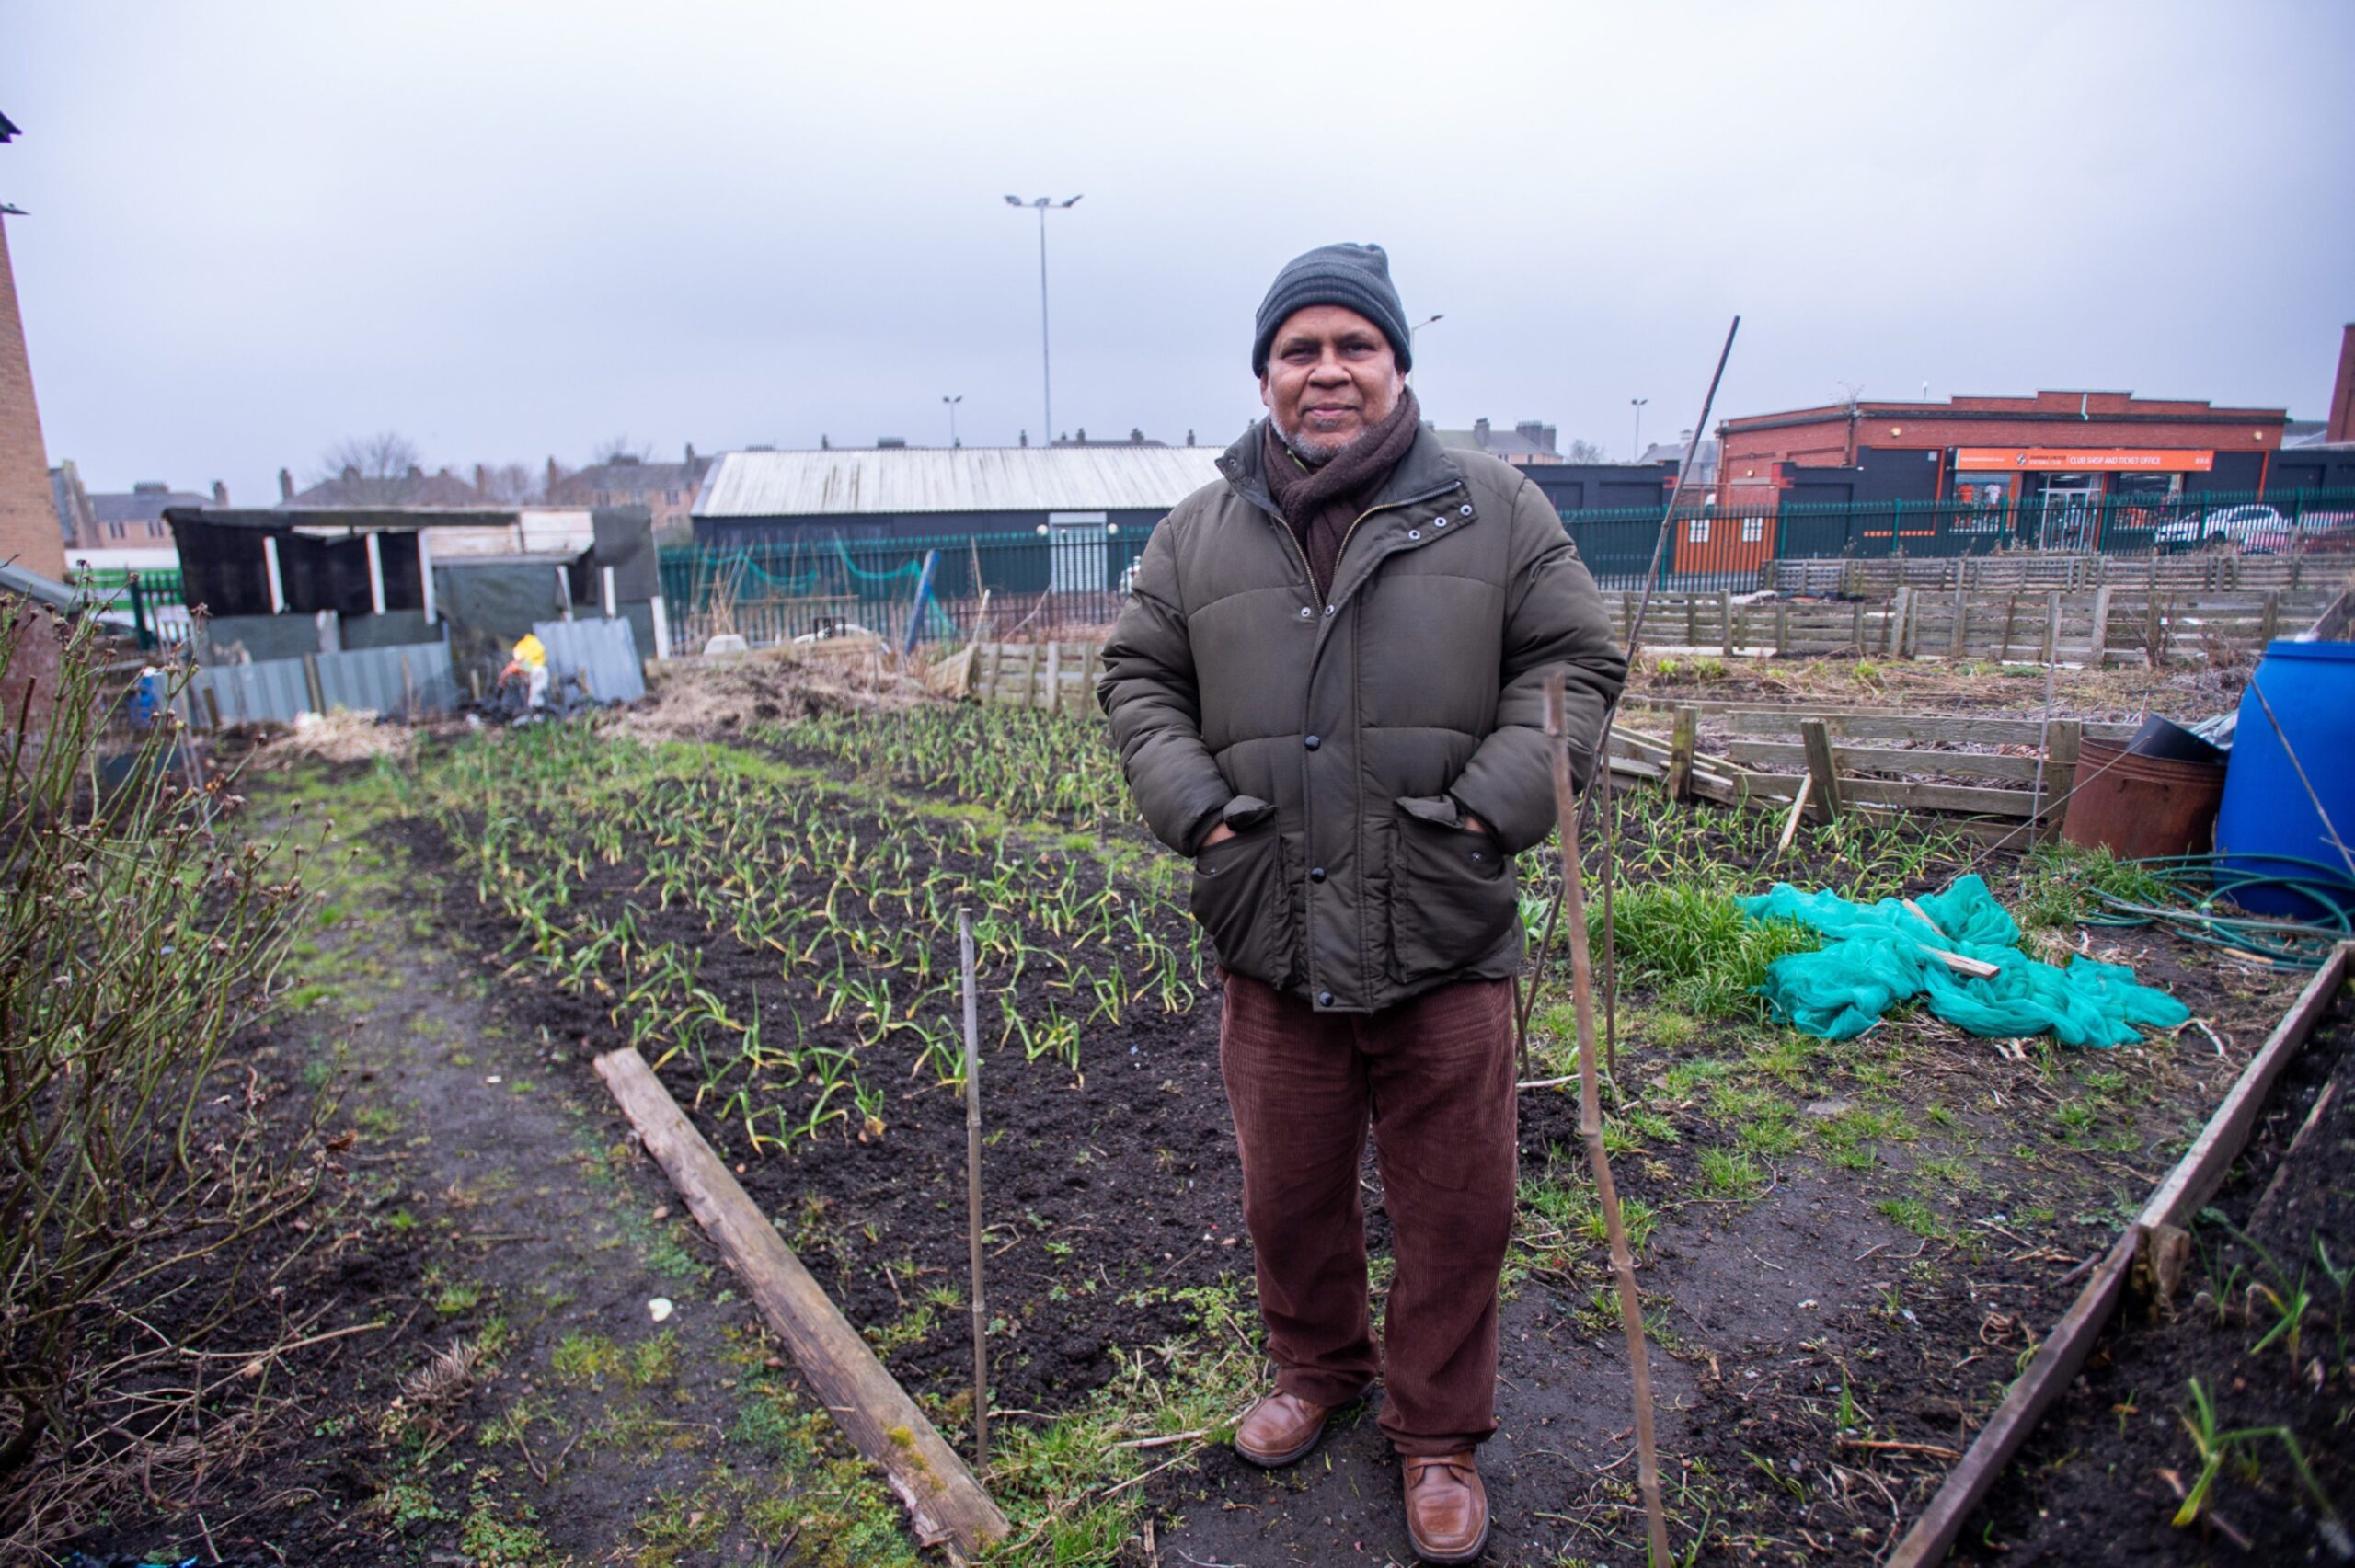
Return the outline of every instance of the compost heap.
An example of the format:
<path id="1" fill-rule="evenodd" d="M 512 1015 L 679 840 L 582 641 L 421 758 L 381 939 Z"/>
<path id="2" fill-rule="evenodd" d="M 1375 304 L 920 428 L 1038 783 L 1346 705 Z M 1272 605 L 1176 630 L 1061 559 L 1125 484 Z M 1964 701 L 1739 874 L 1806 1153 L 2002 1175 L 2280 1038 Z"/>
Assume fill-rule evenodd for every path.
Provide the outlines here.
<path id="1" fill-rule="evenodd" d="M 2020 929 L 1975 874 L 1916 901 L 1936 930 L 1894 898 L 1862 906 L 1828 890 L 1802 891 L 1785 882 L 1764 894 L 1738 900 L 1753 920 L 1790 920 L 1821 933 L 1826 942 L 1817 950 L 1775 959 L 1759 991 L 1770 999 L 1776 1019 L 1832 1041 L 1852 1038 L 1872 1026 L 1891 1005 L 1921 996 L 1934 1014 L 1977 1036 L 2012 1037 L 2051 1033 L 2066 1045 L 2106 1047 L 2137 1039 L 2136 1024 L 2165 1028 L 2186 1023 L 2190 1010 L 2165 992 L 2136 983 L 2131 967 L 2075 956 L 2065 969 L 2029 956 L 2019 949 Z M 1982 979 L 1957 973 L 1934 956 L 1941 950 L 1998 965 L 1998 973 Z"/>

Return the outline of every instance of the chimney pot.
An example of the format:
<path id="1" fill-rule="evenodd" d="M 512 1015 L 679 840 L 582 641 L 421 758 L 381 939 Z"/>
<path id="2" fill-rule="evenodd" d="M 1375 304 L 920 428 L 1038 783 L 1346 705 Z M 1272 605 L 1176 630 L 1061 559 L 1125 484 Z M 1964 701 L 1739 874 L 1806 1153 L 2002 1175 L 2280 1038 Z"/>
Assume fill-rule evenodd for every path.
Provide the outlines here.
<path id="1" fill-rule="evenodd" d="M 213 504 L 217 507 L 226 508 L 229 504 L 229 496 L 224 482 L 216 479 L 213 484 L 212 490 Z"/>
<path id="2" fill-rule="evenodd" d="M 281 467 L 278 475 L 281 502 L 291 502 L 295 493 L 290 471 L 286 467 Z"/>

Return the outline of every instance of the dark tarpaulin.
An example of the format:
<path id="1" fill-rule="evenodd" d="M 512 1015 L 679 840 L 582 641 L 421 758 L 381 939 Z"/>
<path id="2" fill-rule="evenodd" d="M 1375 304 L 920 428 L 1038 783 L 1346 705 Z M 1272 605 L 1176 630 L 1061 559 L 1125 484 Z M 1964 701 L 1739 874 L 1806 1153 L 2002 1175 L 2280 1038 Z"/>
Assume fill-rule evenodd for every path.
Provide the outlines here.
<path id="1" fill-rule="evenodd" d="M 456 556 L 433 562 L 438 612 L 450 629 L 454 659 L 462 680 L 467 672 L 479 672 L 488 683 L 506 663 L 512 647 L 539 622 L 563 617 L 569 597 L 573 603 L 586 603 L 589 556 L 577 557 L 499 558 L 477 561 Z M 560 593 L 559 572 L 566 586 Z"/>
<path id="2" fill-rule="evenodd" d="M 614 570 L 616 603 L 649 601 L 661 592 L 658 557 L 652 535 L 650 509 L 643 505 L 592 509 L 592 519 L 594 539 L 593 560 L 601 574 L 605 567 Z M 594 597 L 602 604 L 602 582 L 596 586 Z"/>
<path id="3" fill-rule="evenodd" d="M 306 614 L 331 609 L 346 616 L 369 614 L 373 608 L 365 534 L 327 540 L 284 529 L 214 523 L 186 514 L 190 508 L 167 511 L 180 561 L 184 601 L 223 617 L 271 613 L 264 539 L 275 540 L 285 611 Z M 422 600 L 416 531 L 385 530 L 375 532 L 386 610 L 420 610 Z"/>

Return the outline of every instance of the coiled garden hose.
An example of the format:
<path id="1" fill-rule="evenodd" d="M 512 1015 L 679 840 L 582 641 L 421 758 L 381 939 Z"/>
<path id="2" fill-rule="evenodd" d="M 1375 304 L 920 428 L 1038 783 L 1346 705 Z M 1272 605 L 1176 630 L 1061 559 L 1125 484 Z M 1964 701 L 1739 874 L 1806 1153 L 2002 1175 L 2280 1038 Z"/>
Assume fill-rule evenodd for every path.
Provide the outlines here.
<path id="1" fill-rule="evenodd" d="M 2308 970 L 2317 967 L 2336 944 L 2355 938 L 2355 880 L 2340 868 L 2308 859 L 2268 854 L 2258 858 L 2269 869 L 2262 872 L 2222 862 L 2212 853 L 2145 858 L 2127 863 L 2147 873 L 2165 889 L 2165 903 L 2142 903 L 2095 888 L 2100 911 L 2085 917 L 2085 923 L 2125 927 L 2156 925 L 2194 941 L 2266 962 L 2275 968 Z M 2237 913 L 2237 895 L 2258 887 L 2288 891 L 2329 912 L 2318 920 L 2304 921 Z"/>

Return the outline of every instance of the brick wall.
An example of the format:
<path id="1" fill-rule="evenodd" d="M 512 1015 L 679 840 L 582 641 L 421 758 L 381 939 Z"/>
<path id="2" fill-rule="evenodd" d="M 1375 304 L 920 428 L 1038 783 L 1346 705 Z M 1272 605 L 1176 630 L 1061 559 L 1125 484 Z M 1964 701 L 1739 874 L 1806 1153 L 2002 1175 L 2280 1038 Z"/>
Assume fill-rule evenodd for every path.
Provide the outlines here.
<path id="1" fill-rule="evenodd" d="M 5 219 L 0 219 L 0 560 L 8 560 L 55 578 L 63 575 L 63 551 L 47 471 L 47 463 L 5 232 Z"/>
<path id="2" fill-rule="evenodd" d="M 2171 449 L 2262 453 L 2279 449 L 2285 418 L 2282 409 L 2219 409 L 2189 401 L 2130 399 L 2118 394 L 2094 394 L 2085 398 L 2082 418 L 2078 394 L 2039 393 L 2034 398 L 1958 398 L 1948 405 L 1864 405 L 1855 425 L 1857 448 L 1939 451 L 1959 446 Z M 1738 419 L 1720 426 L 1724 438 L 1720 472 L 1728 502 L 1762 499 L 1769 493 L 1775 463 L 1832 467 L 1848 462 L 1849 414 L 1844 406 L 1762 418 L 1774 421 L 1745 429 Z"/>

